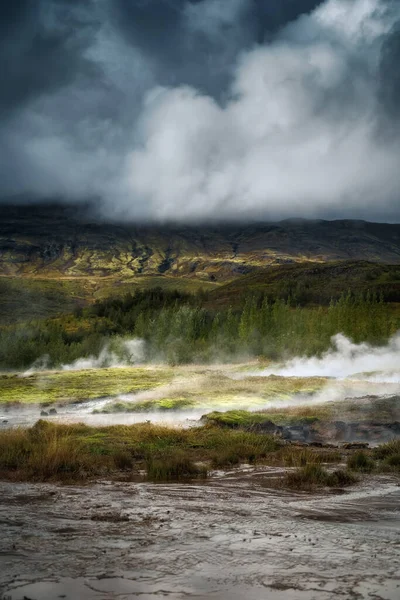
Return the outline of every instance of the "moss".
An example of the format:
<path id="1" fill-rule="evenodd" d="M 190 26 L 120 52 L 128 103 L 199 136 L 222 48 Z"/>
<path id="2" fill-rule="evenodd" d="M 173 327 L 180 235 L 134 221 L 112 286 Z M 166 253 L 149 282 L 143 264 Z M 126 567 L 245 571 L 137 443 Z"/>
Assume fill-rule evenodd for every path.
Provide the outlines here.
<path id="1" fill-rule="evenodd" d="M 250 428 L 256 425 L 261 425 L 264 423 L 271 422 L 269 418 L 262 414 L 254 413 L 242 410 L 232 410 L 225 412 L 213 412 L 204 416 L 203 418 L 205 422 L 214 424 L 220 426 L 232 428 Z"/>
<path id="2" fill-rule="evenodd" d="M 165 411 L 170 411 L 187 409 L 195 406 L 195 400 L 185 397 L 177 397 L 175 398 L 166 398 L 136 402 L 116 402 L 110 403 L 98 410 L 92 411 L 95 413 L 104 413 L 108 414 L 120 412 L 133 413 L 142 412 Z"/>
<path id="3" fill-rule="evenodd" d="M 222 426 L 234 428 L 247 428 L 267 426 L 271 422 L 276 425 L 287 425 L 291 424 L 302 425 L 310 425 L 318 421 L 317 417 L 310 416 L 302 417 L 297 417 L 293 415 L 285 415 L 285 413 L 277 413 L 251 412 L 243 410 L 233 410 L 225 412 L 213 412 L 208 414 L 203 417 L 204 421 Z"/>
<path id="4" fill-rule="evenodd" d="M 119 368 L 90 369 L 78 371 L 68 371 L 36 373 L 25 377 L 14 375 L 0 375 L 0 385 L 2 392 L 0 398 L 0 403 L 42 403 L 65 402 L 80 402 L 85 400 L 136 392 L 151 389 L 166 383 L 172 379 L 173 373 L 171 369 L 143 368 L 124 367 Z"/>

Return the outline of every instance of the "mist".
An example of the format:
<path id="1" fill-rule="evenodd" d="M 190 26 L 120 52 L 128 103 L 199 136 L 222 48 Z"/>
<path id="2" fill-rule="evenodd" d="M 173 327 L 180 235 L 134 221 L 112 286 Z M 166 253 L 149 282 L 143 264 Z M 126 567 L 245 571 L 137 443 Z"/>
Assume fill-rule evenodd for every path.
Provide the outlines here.
<path id="1" fill-rule="evenodd" d="M 391 383 L 400 383 L 400 332 L 397 332 L 388 342 L 386 346 L 375 347 L 366 343 L 356 344 L 342 334 L 335 335 L 331 340 L 332 348 L 319 357 L 297 357 L 288 361 L 276 369 L 267 370 L 262 373 L 267 376 L 273 374 L 286 377 L 328 377 L 338 379 L 348 378 Z"/>
<path id="2" fill-rule="evenodd" d="M 396 0 L 338 0 L 258 3 L 252 0 L 181 0 L 174 2 L 87 2 L 67 3 L 62 0 L 43 0 L 15 14 L 2 43 L 8 84 L 0 105 L 0 140 L 5 152 L 0 167 L 2 198 L 35 202 L 48 199 L 79 203 L 91 200 L 97 213 L 107 220 L 178 221 L 189 222 L 279 219 L 289 217 L 356 218 L 390 221 L 399 221 L 399 156 L 400 144 L 398 75 L 400 6 Z M 19 57 L 18 65 L 36 77 L 22 77 L 11 57 Z M 44 57 L 43 47 L 52 48 L 53 62 Z"/>
<path id="3" fill-rule="evenodd" d="M 70 363 L 58 365 L 56 370 L 69 371 L 78 371 L 88 369 L 124 367 L 142 364 L 145 360 L 145 341 L 134 337 L 133 339 L 116 339 L 109 342 L 105 343 L 98 355 L 79 358 Z M 52 363 L 51 356 L 45 355 L 36 360 L 21 376 L 28 376 L 37 372 L 49 370 Z"/>

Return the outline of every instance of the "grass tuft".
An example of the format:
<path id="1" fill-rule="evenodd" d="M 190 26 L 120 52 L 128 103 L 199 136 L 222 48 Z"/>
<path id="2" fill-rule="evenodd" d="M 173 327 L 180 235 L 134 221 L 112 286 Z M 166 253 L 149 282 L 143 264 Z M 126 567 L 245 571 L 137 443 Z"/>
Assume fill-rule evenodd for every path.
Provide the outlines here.
<path id="1" fill-rule="evenodd" d="M 301 490 L 309 490 L 315 487 L 334 487 L 350 485 L 357 481 L 356 477 L 348 471 L 340 470 L 329 472 L 320 465 L 316 464 L 309 464 L 295 471 L 287 473 L 284 479 L 284 484 L 288 487 Z"/>
<path id="2" fill-rule="evenodd" d="M 373 456 L 375 459 L 382 460 L 387 458 L 393 455 L 400 453 L 400 439 L 396 439 L 398 440 L 393 440 L 374 449 L 373 452 Z"/>
<path id="3" fill-rule="evenodd" d="M 375 467 L 375 463 L 373 459 L 369 455 L 363 451 L 357 451 L 347 459 L 347 468 L 353 471 L 358 471 L 360 472 L 369 473 L 373 471 Z"/>
<path id="4" fill-rule="evenodd" d="M 152 457 L 146 461 L 147 479 L 154 482 L 163 482 L 189 480 L 200 478 L 204 479 L 208 476 L 207 468 L 203 466 L 198 466 L 183 452 L 179 451 L 172 454 L 155 458 Z"/>

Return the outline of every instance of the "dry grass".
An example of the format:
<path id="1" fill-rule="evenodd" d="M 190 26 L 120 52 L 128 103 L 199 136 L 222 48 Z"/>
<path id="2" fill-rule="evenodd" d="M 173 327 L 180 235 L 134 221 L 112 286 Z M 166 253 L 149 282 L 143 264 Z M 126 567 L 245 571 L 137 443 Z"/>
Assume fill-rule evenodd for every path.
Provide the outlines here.
<path id="1" fill-rule="evenodd" d="M 205 426 L 192 429 L 178 429 L 147 423 L 128 426 L 90 427 L 82 424 L 74 425 L 62 425 L 40 421 L 31 429 L 14 429 L 0 432 L 0 476 L 9 479 L 44 481 L 51 480 L 84 480 L 96 476 L 123 470 L 135 470 L 148 466 L 154 479 L 170 479 L 180 472 L 179 479 L 185 471 L 195 476 L 204 475 L 204 470 L 197 471 L 189 467 L 191 463 L 216 461 L 221 455 L 220 462 L 225 463 L 226 452 L 236 455 L 239 462 L 254 462 L 262 459 L 279 449 L 281 443 L 271 436 L 239 431 L 222 430 L 216 427 Z"/>
<path id="2" fill-rule="evenodd" d="M 365 452 L 361 450 L 356 452 L 350 456 L 347 461 L 347 468 L 351 470 L 360 472 L 369 473 L 373 471 L 375 467 L 375 463 L 373 459 Z"/>
<path id="3" fill-rule="evenodd" d="M 45 422 L 41 421 L 31 429 L 19 429 L 2 432 L 0 436 L 0 474 L 17 479 L 42 481 L 53 480 L 78 480 L 85 479 L 91 476 L 109 471 L 112 466 L 112 461 L 100 460 L 100 456 L 93 456 L 84 445 L 73 435 L 67 431 L 61 432 L 51 426 L 47 427 Z"/>
<path id="4" fill-rule="evenodd" d="M 353 480 L 348 472 L 336 471 L 325 476 L 322 464 L 342 461 L 341 453 L 334 449 L 305 448 L 292 446 L 283 447 L 281 441 L 273 436 L 255 432 L 207 425 L 190 429 L 180 429 L 147 423 L 125 426 L 90 427 L 84 424 L 64 425 L 39 420 L 34 427 L 26 429 L 11 429 L 0 432 L 0 478 L 27 481 L 84 481 L 99 476 L 115 477 L 122 471 L 128 472 L 136 477 L 140 470 L 146 469 L 151 480 L 158 481 L 182 480 L 207 476 L 206 464 L 214 468 L 228 468 L 245 463 L 258 463 L 301 468 L 297 472 L 289 473 L 286 485 L 299 488 L 316 485 L 336 486 Z M 374 451 L 382 456 L 381 470 L 398 471 L 400 462 L 396 444 L 392 443 Z M 360 465 L 360 452 L 348 465 Z"/>
<path id="5" fill-rule="evenodd" d="M 161 457 L 155 458 L 150 458 L 146 463 L 147 478 L 151 481 L 158 482 L 190 480 L 198 478 L 206 478 L 208 474 L 206 466 L 199 466 L 189 459 L 187 455 L 182 451 Z"/>
<path id="6" fill-rule="evenodd" d="M 316 464 L 310 464 L 294 471 L 287 473 L 284 479 L 284 486 L 300 490 L 311 490 L 316 487 L 340 487 L 350 485 L 355 483 L 357 479 L 353 474 L 348 471 L 340 470 L 329 472 L 320 465 Z"/>
<path id="7" fill-rule="evenodd" d="M 319 450 L 312 448 L 301 448 L 290 446 L 281 450 L 278 454 L 278 456 L 284 466 L 289 467 L 302 467 L 311 464 L 339 463 L 342 459 L 342 455 L 339 451 L 333 450 Z"/>

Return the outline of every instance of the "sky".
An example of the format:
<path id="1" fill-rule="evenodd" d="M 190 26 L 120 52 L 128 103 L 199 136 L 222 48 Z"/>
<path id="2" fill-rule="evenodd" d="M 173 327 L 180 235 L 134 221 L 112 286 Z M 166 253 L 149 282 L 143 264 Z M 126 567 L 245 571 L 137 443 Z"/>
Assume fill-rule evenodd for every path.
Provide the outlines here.
<path id="1" fill-rule="evenodd" d="M 0 202 L 39 202 L 53 200 L 75 204 L 91 202 L 97 213 L 107 220 L 168 222 L 268 221 L 286 218 L 348 218 L 400 222 L 400 0 L 34 0 L 4 0 L 0 4 Z"/>

